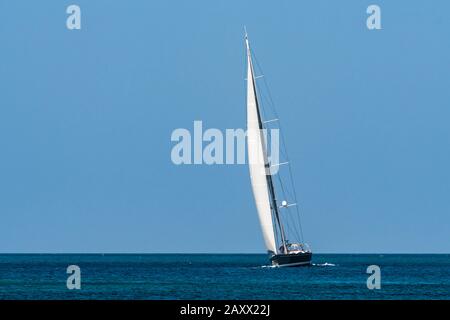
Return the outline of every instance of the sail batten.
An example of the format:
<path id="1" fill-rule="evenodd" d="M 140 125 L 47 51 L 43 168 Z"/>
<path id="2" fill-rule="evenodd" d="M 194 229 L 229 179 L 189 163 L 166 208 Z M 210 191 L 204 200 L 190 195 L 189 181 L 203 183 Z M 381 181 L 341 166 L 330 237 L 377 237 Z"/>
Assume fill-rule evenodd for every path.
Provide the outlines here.
<path id="1" fill-rule="evenodd" d="M 247 122 L 248 156 L 251 182 L 259 219 L 261 226 L 264 239 L 267 250 L 273 254 L 277 253 L 272 216 L 272 209 L 270 203 L 270 196 L 268 190 L 268 186 L 266 174 L 267 157 L 265 147 L 264 137 L 262 134 L 262 121 L 259 114 L 255 85 L 255 81 L 252 63 L 251 54 L 247 37 L 246 36 L 247 58 Z"/>

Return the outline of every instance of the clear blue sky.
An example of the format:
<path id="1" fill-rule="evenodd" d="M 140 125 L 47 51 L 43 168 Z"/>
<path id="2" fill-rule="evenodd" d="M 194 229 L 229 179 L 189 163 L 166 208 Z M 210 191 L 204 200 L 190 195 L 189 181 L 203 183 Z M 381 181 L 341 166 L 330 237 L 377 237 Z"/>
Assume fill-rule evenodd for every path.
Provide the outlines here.
<path id="1" fill-rule="evenodd" d="M 172 129 L 192 127 L 194 120 L 202 120 L 205 126 L 224 129 L 245 127 L 245 99 L 243 25 L 247 26 L 258 60 L 262 65 L 283 122 L 301 204 L 305 236 L 315 252 L 450 252 L 450 26 L 448 1 L 104 1 L 0 1 L 0 252 L 265 252 L 246 166 L 174 166 L 170 158 Z M 374 2 L 382 8 L 382 31 L 369 31 L 366 27 L 366 7 Z M 66 7 L 74 3 L 82 7 L 82 31 L 66 30 Z"/>

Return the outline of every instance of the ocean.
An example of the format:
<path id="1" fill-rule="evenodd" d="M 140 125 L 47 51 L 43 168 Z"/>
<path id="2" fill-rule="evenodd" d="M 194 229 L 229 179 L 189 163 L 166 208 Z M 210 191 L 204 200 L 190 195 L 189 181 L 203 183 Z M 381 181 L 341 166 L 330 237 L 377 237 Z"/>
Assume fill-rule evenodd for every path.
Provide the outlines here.
<path id="1" fill-rule="evenodd" d="M 398 299 L 450 299 L 450 255 L 354 254 L 317 254 L 313 256 L 313 263 L 312 267 L 288 268 L 275 268 L 268 266 L 267 256 L 263 254 L 64 254 L 1 254 L 0 259 L 0 299 L 216 299 Z M 78 265 L 81 271 L 81 289 L 68 290 L 66 283 L 68 276 L 66 270 L 69 265 Z M 380 289 L 368 289 L 367 280 L 370 275 L 366 272 L 369 265 L 379 265 L 381 273 Z"/>

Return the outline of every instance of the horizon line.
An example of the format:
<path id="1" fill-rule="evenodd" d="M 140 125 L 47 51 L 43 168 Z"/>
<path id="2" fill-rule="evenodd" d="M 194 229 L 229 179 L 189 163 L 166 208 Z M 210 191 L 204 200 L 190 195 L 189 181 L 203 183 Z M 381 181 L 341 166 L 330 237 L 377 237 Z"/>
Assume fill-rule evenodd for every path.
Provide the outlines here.
<path id="1" fill-rule="evenodd" d="M 267 253 L 255 252 L 240 253 L 236 252 L 167 252 L 0 252 L 0 255 L 268 255 Z M 315 255 L 360 255 L 449 255 L 450 252 L 380 252 L 318 252 L 312 254 Z"/>

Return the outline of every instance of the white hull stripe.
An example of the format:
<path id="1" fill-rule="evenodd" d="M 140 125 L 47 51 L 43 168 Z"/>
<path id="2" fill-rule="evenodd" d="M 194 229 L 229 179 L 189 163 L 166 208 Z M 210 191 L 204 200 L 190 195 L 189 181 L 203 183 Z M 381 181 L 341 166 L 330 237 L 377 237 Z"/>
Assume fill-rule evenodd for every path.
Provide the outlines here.
<path id="1" fill-rule="evenodd" d="M 311 261 L 307 261 L 305 262 L 292 263 L 286 264 L 280 264 L 282 265 L 277 264 L 274 266 L 281 267 L 287 267 L 291 266 L 302 265 L 311 264 Z"/>

